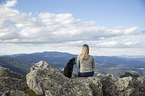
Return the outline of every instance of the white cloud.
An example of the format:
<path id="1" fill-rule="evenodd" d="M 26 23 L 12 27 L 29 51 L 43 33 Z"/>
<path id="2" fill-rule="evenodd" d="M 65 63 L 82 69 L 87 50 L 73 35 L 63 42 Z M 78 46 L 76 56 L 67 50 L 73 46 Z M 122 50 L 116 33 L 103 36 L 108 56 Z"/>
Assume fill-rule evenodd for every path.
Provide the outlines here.
<path id="1" fill-rule="evenodd" d="M 1 6 L 4 7 L 12 7 L 16 5 L 17 1 L 18 0 L 14 0 L 10 1 L 7 1 L 6 4 L 4 4 L 0 5 L 1 8 Z"/>
<path id="2" fill-rule="evenodd" d="M 0 28 L 0 40 L 4 40 L 8 39 L 12 38 L 10 39 L 16 38 L 16 30 L 12 27 L 9 27 L 5 28 Z"/>
<path id="3" fill-rule="evenodd" d="M 114 41 L 110 41 L 108 42 L 104 42 L 97 44 L 100 46 L 107 46 L 108 47 L 113 46 L 118 44 L 118 42 Z"/>
<path id="4" fill-rule="evenodd" d="M 64 13 L 58 14 L 48 12 L 44 13 L 39 13 L 37 17 L 32 16 L 33 12 L 25 13 L 20 12 L 16 9 L 12 9 L 11 7 L 15 6 L 17 2 L 17 0 L 13 0 L 11 1 L 7 1 L 6 4 L 1 4 L 0 7 L 0 43 L 21 44 L 21 45 L 30 44 L 51 44 L 58 45 L 57 47 L 61 45 L 69 47 L 72 46 L 80 46 L 85 43 L 86 43 L 93 47 L 94 48 L 115 48 L 120 47 L 118 48 L 140 47 L 144 47 L 145 36 L 144 31 L 140 32 L 140 27 L 137 26 L 129 27 L 120 26 L 112 28 L 112 29 L 104 27 L 96 26 L 95 21 L 82 21 L 79 19 L 75 19 L 72 14 L 68 13 Z M 144 36 L 141 39 L 143 40 L 140 40 L 140 35 Z"/>
<path id="5" fill-rule="evenodd" d="M 135 27 L 128 28 L 124 30 L 124 33 L 129 34 L 127 33 L 132 33 L 136 32 L 139 28 L 138 26 L 133 26 Z"/>
<path id="6" fill-rule="evenodd" d="M 128 45 L 128 46 L 132 45 L 136 45 L 138 43 L 134 42 L 125 42 L 124 45 Z"/>

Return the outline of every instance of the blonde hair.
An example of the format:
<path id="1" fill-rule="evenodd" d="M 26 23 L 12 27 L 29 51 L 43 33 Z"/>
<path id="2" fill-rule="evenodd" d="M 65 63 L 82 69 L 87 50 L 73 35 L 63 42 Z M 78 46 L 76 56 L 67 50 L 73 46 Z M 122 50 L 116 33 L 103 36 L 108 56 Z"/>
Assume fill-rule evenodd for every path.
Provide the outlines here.
<path id="1" fill-rule="evenodd" d="M 80 56 L 82 60 L 88 60 L 89 56 L 89 46 L 86 44 L 85 43 L 82 47 L 82 49 L 80 55 L 76 58 L 80 58 Z"/>

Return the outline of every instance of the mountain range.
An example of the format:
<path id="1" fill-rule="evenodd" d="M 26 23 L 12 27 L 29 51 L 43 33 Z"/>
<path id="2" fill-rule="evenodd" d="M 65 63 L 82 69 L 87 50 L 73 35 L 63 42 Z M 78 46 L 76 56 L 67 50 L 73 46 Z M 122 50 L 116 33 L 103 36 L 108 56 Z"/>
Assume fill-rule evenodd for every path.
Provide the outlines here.
<path id="1" fill-rule="evenodd" d="M 33 64 L 34 64 L 40 61 L 44 61 L 48 62 L 57 68 L 58 68 L 61 70 L 63 69 L 69 60 L 70 59 L 74 57 L 77 57 L 77 55 L 64 52 L 38 52 L 40 53 L 24 54 L 19 54 L 3 56 L 0 57 L 0 66 L 4 67 L 9 68 L 14 71 L 22 74 L 25 75 L 29 72 L 29 70 Z M 94 56 L 95 61 L 96 65 L 96 68 L 94 69 L 95 73 L 95 76 L 100 77 L 101 77 L 107 74 L 112 74 L 115 76 L 113 77 L 118 77 L 125 73 L 125 72 L 129 72 L 134 74 L 138 74 L 142 76 L 144 76 L 145 74 L 145 59 L 143 56 L 139 58 L 129 58 L 125 56 L 126 57 L 120 56 L 121 57 L 115 56 Z M 74 74 L 78 74 L 77 73 L 79 70 L 75 64 L 74 69 Z"/>

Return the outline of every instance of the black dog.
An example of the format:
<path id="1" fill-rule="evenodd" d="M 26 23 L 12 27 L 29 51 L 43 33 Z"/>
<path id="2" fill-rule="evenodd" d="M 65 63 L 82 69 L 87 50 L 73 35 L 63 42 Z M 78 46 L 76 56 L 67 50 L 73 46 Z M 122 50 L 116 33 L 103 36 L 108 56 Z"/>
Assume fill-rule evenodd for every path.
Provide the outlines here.
<path id="1" fill-rule="evenodd" d="M 64 69 L 64 75 L 69 78 L 73 77 L 72 76 L 73 70 L 73 65 L 75 65 L 76 64 L 75 59 L 77 58 L 72 58 L 72 60 L 71 58 Z"/>

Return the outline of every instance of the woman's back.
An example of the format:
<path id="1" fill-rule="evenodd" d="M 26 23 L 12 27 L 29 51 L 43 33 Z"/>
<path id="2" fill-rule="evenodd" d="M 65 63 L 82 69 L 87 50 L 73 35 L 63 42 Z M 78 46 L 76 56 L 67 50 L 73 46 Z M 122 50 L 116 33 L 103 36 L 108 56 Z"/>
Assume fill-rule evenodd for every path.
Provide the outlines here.
<path id="1" fill-rule="evenodd" d="M 80 69 L 80 72 L 92 72 L 93 71 L 93 67 L 95 64 L 93 56 L 89 55 L 89 56 L 88 60 L 85 60 L 81 59 L 81 55 L 79 59 L 78 57 L 77 64 Z"/>

